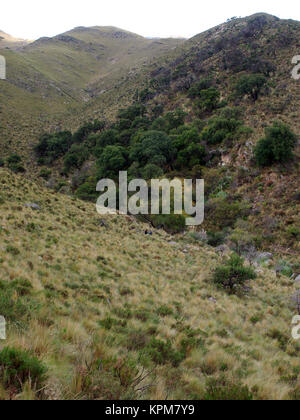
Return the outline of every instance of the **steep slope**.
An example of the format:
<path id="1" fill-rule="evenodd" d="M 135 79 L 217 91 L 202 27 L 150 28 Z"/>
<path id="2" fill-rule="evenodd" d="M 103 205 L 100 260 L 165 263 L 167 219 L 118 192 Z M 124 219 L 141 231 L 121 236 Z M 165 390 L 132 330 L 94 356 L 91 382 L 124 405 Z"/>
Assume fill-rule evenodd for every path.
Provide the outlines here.
<path id="1" fill-rule="evenodd" d="M 93 205 L 45 190 L 23 178 L 0 170 L 0 314 L 5 316 L 8 323 L 7 340 L 0 343 L 0 350 L 8 346 L 19 351 L 30 351 L 30 357 L 35 356 L 47 367 L 46 378 L 41 379 L 40 387 L 35 388 L 34 376 L 30 382 L 15 381 L 13 376 L 0 379 L 0 399 L 60 399 L 119 399 L 123 398 L 180 399 L 284 399 L 299 398 L 299 343 L 290 338 L 290 327 L 293 311 L 289 307 L 289 297 L 295 290 L 293 282 L 284 276 L 275 277 L 275 271 L 260 267 L 256 268 L 258 277 L 250 283 L 245 297 L 238 297 L 217 289 L 212 282 L 212 271 L 227 258 L 217 254 L 213 248 L 199 245 L 189 236 L 172 238 L 160 231 L 154 231 L 152 236 L 144 236 L 144 226 L 132 218 L 121 216 L 98 217 Z M 4 362 L 0 356 L 0 369 Z"/>
<path id="2" fill-rule="evenodd" d="M 5 49 L 6 43 L 0 43 L 0 54 L 5 56 L 7 63 L 7 81 L 1 81 L 0 88 L 1 114 L 2 128 L 1 139 L 2 145 L 7 138 L 10 145 L 5 144 L 2 150 L 12 151 L 17 148 L 21 153 L 30 159 L 30 151 L 28 146 L 36 135 L 42 131 L 55 127 L 63 121 L 70 120 L 70 126 L 75 125 L 78 117 L 82 112 L 82 106 L 94 96 L 98 96 L 115 85 L 131 71 L 139 69 L 150 61 L 153 57 L 158 57 L 184 41 L 172 39 L 160 40 L 150 40 L 116 28 L 96 28 L 78 28 L 52 38 L 42 38 L 14 51 Z"/>
<path id="3" fill-rule="evenodd" d="M 79 140 L 76 134 L 65 151 L 54 157 L 54 166 L 46 169 L 53 175 L 52 184 L 66 191 L 73 192 L 79 187 L 83 197 L 93 197 L 98 176 L 117 176 L 104 160 L 108 160 L 111 153 L 119 153 L 116 160 L 134 176 L 149 177 L 149 163 L 151 172 L 156 161 L 150 160 L 135 150 L 135 144 L 146 135 L 152 136 L 151 131 L 160 131 L 173 150 L 168 156 L 161 156 L 159 164 L 154 166 L 155 174 L 193 178 L 201 176 L 205 179 L 207 204 L 204 228 L 208 233 L 209 242 L 219 245 L 226 241 L 236 248 L 250 251 L 254 247 L 294 258 L 299 255 L 300 238 L 299 211 L 299 112 L 297 107 L 299 82 L 291 77 L 292 59 L 297 53 L 300 26 L 299 22 L 280 20 L 273 16 L 259 14 L 243 19 L 235 19 L 191 39 L 141 72 L 128 76 L 109 91 L 89 102 L 78 117 L 77 122 L 106 117 L 106 133 L 97 133 L 91 136 L 85 135 L 88 125 L 83 125 Z M 275 161 L 259 167 L 255 157 L 256 145 L 265 134 L 265 129 L 273 126 L 277 120 L 287 125 L 286 132 L 292 132 L 294 151 L 285 161 Z M 49 155 L 42 143 L 39 157 L 44 164 L 49 163 Z M 117 113 L 123 103 L 134 104 L 133 108 Z M 58 142 L 58 138 L 50 140 L 50 155 L 55 155 L 52 149 L 52 141 Z M 263 85 L 252 87 L 253 81 Z M 264 155 L 270 149 L 265 146 Z M 288 139 L 284 133 L 283 143 Z M 62 165 L 67 162 L 68 169 Z"/>

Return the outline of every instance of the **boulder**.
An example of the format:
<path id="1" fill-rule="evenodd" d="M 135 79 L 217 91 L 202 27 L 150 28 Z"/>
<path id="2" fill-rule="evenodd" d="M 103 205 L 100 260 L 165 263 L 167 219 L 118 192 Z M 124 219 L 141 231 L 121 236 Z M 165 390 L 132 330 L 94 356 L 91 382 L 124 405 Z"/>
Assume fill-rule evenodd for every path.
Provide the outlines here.
<path id="1" fill-rule="evenodd" d="M 294 282 L 300 284 L 300 274 L 298 275 L 297 275 L 294 281 L 296 281 Z"/>
<path id="2" fill-rule="evenodd" d="M 261 252 L 263 253 L 258 253 L 256 258 L 259 262 L 268 261 L 266 260 L 271 260 L 273 258 L 273 254 L 268 252 Z"/>
<path id="3" fill-rule="evenodd" d="M 23 205 L 26 206 L 24 207 L 30 208 L 34 210 L 39 211 L 41 210 L 41 207 L 35 203 L 27 203 Z"/>

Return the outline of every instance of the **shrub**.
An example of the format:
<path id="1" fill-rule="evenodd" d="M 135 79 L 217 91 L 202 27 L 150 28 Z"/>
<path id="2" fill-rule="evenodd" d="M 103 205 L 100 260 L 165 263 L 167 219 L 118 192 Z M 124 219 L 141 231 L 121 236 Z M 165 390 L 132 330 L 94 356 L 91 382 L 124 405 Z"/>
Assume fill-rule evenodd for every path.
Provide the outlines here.
<path id="1" fill-rule="evenodd" d="M 222 377 L 217 379 L 213 378 L 209 379 L 206 386 L 206 392 L 203 400 L 220 401 L 230 400 L 233 401 L 249 401 L 253 400 L 253 394 L 246 385 L 244 386 L 240 383 L 230 381 L 225 378 L 226 377 Z"/>
<path id="2" fill-rule="evenodd" d="M 153 362 L 159 365 L 163 365 L 169 362 L 175 367 L 178 367 L 185 357 L 184 353 L 173 349 L 170 341 L 166 342 L 159 340 L 153 338 L 145 350 L 150 357 Z"/>
<path id="3" fill-rule="evenodd" d="M 8 168 L 14 172 L 17 173 L 25 172 L 25 170 L 23 166 L 21 165 L 22 159 L 19 155 L 15 154 L 13 154 L 8 157 L 7 162 Z"/>
<path id="4" fill-rule="evenodd" d="M 0 159 L 0 167 L 3 167 L 5 164 L 4 160 L 1 158 Z"/>
<path id="5" fill-rule="evenodd" d="M 198 98 L 195 102 L 195 106 L 202 111 L 207 112 L 211 112 L 217 108 L 219 104 L 221 95 L 219 91 L 212 87 L 207 89 L 206 89 L 199 92 Z"/>
<path id="6" fill-rule="evenodd" d="M 55 160 L 62 156 L 68 151 L 71 146 L 72 142 L 72 133 L 68 131 L 63 131 L 58 133 L 52 134 L 46 134 L 41 137 L 39 143 L 34 147 L 35 152 L 39 158 L 39 162 L 42 163 L 52 164 Z"/>
<path id="7" fill-rule="evenodd" d="M 265 166 L 269 166 L 275 163 L 284 163 L 290 160 L 293 156 L 293 150 L 296 144 L 296 136 L 291 130 L 288 126 L 280 122 L 275 122 L 272 127 L 266 128 L 265 133 L 265 138 L 260 139 L 254 151 L 255 158 L 258 165 L 263 167 Z"/>
<path id="8" fill-rule="evenodd" d="M 190 169 L 197 165 L 204 165 L 206 161 L 206 156 L 207 156 L 206 152 L 205 147 L 200 144 L 191 143 L 184 149 L 179 152 L 178 155 L 176 162 L 176 166 L 180 168 L 186 168 Z"/>
<path id="9" fill-rule="evenodd" d="M 232 255 L 224 265 L 216 268 L 213 275 L 213 281 L 217 286 L 222 287 L 231 293 L 236 292 L 242 288 L 248 280 L 252 280 L 256 278 L 256 274 L 254 270 L 250 267 L 245 267 L 243 258 L 242 258 L 236 254 L 232 254 Z"/>
<path id="10" fill-rule="evenodd" d="M 0 314 L 4 316 L 8 320 L 13 322 L 18 321 L 19 323 L 22 319 L 30 317 L 31 313 L 33 309 L 32 305 L 32 301 L 30 301 L 29 296 L 31 293 L 32 286 L 27 280 L 23 279 L 16 279 L 16 280 L 8 282 L 1 280 L 0 283 Z"/>
<path id="11" fill-rule="evenodd" d="M 154 164 L 147 164 L 141 171 L 141 173 L 143 178 L 148 180 L 151 179 L 158 179 L 163 176 L 163 171 L 161 168 Z"/>
<path id="12" fill-rule="evenodd" d="M 252 98 L 254 102 L 258 99 L 260 92 L 261 94 L 262 88 L 266 85 L 267 81 L 267 80 L 265 76 L 261 74 L 254 74 L 250 75 L 246 75 L 242 76 L 236 85 L 235 89 L 236 93 L 237 96 L 242 97 L 246 95 L 247 95 Z"/>
<path id="13" fill-rule="evenodd" d="M 51 174 L 51 170 L 45 168 L 41 170 L 39 174 L 39 177 L 44 178 L 42 179 L 48 180 L 50 178 Z"/>
<path id="14" fill-rule="evenodd" d="M 171 215 L 155 215 L 151 216 L 151 219 L 154 226 L 158 228 L 162 228 L 166 230 L 168 232 L 174 234 L 179 233 L 184 231 L 186 226 L 185 221 L 185 217 L 182 215 L 169 214 Z"/>
<path id="15" fill-rule="evenodd" d="M 201 96 L 201 92 L 210 88 L 212 83 L 211 80 L 206 78 L 207 79 L 203 79 L 197 82 L 189 89 L 188 94 L 189 98 L 194 99 Z"/>
<path id="16" fill-rule="evenodd" d="M 159 307 L 156 312 L 157 312 L 158 315 L 164 317 L 168 316 L 173 314 L 173 310 L 169 307 L 165 305 L 163 305 Z"/>
<path id="17" fill-rule="evenodd" d="M 39 388 L 43 384 L 47 370 L 45 366 L 35 357 L 32 356 L 29 352 L 23 351 L 13 348 L 5 347 L 0 353 L 0 369 L 2 381 L 5 387 L 15 387 L 18 391 L 22 391 L 22 386 L 25 382 L 30 380 L 32 384 L 35 388 Z"/>
<path id="18" fill-rule="evenodd" d="M 136 139 L 136 143 L 131 147 L 130 157 L 131 161 L 136 161 L 140 163 L 140 165 L 144 166 L 148 164 L 162 165 L 172 161 L 175 154 L 175 149 L 173 145 L 171 140 L 166 133 L 158 131 L 147 131 L 140 136 Z"/>
<path id="19" fill-rule="evenodd" d="M 84 183 L 77 188 L 75 195 L 80 199 L 86 201 L 94 201 L 98 198 L 99 194 L 96 190 L 96 181 L 92 180 Z"/>
<path id="20" fill-rule="evenodd" d="M 208 238 L 207 242 L 208 244 L 209 245 L 213 247 L 217 247 L 223 244 L 225 239 L 225 234 L 222 232 L 208 232 Z"/>
<path id="21" fill-rule="evenodd" d="M 132 121 L 134 121 L 136 117 L 141 117 L 145 115 L 146 110 L 145 106 L 140 104 L 136 104 L 124 109 L 120 109 L 118 113 L 118 118 L 120 119 L 124 119 Z"/>
<path id="22" fill-rule="evenodd" d="M 101 121 L 95 120 L 93 123 L 89 122 L 84 125 L 78 129 L 78 131 L 74 133 L 72 140 L 73 143 L 80 143 L 87 139 L 88 137 L 91 133 L 95 133 L 104 129 L 105 125 L 105 121 Z"/>
<path id="23" fill-rule="evenodd" d="M 225 141 L 231 143 L 234 139 L 238 139 L 238 129 L 242 126 L 242 122 L 236 119 L 232 118 L 226 118 L 222 116 L 217 116 L 219 117 L 214 117 L 209 120 L 207 127 L 205 127 L 201 134 L 201 138 L 209 144 L 216 145 L 214 144 L 219 144 Z"/>
<path id="24" fill-rule="evenodd" d="M 89 153 L 87 149 L 84 145 L 80 144 L 73 144 L 69 151 L 65 156 L 64 163 L 64 169 L 67 174 L 72 168 L 75 168 L 80 169 L 84 162 L 88 159 L 89 155 Z"/>
<path id="25" fill-rule="evenodd" d="M 236 200 L 234 201 L 232 197 L 225 197 L 225 199 L 222 195 L 217 197 L 210 200 L 206 203 L 206 218 L 209 225 L 213 230 L 222 230 L 227 227 L 232 227 L 236 222 L 238 218 L 246 218 L 249 214 L 249 203 L 242 201 Z"/>
<path id="26" fill-rule="evenodd" d="M 116 177 L 119 173 L 119 171 L 126 169 L 127 163 L 127 152 L 125 148 L 121 146 L 107 146 L 103 151 L 99 160 L 97 161 L 98 171 L 97 178 L 112 178 Z"/>

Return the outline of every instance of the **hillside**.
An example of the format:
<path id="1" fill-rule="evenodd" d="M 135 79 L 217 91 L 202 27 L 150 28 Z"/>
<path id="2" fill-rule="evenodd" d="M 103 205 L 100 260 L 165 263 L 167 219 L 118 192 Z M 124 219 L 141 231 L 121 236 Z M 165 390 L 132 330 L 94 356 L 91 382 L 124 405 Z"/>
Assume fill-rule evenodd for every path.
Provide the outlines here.
<path id="1" fill-rule="evenodd" d="M 78 124 L 78 116 L 82 114 L 82 109 L 85 103 L 90 101 L 95 96 L 99 97 L 116 85 L 129 73 L 137 71 L 151 61 L 183 42 L 183 40 L 169 39 L 150 40 L 117 28 L 107 27 L 100 27 L 88 28 L 80 27 L 52 38 L 43 38 L 17 49 L 5 49 L 6 44 L 0 42 L 0 53 L 6 57 L 7 65 L 7 79 L 5 83 L 1 81 L 0 97 L 1 109 L 1 144 L 7 152 L 17 149 L 30 160 L 30 145 L 41 133 L 48 129 L 53 129 L 62 124 L 74 127 Z"/>
<path id="2" fill-rule="evenodd" d="M 22 47 L 27 45 L 30 41 L 25 40 L 17 38 L 15 38 L 12 36 L 0 30 L 0 47 L 1 49 L 4 48 L 14 49 Z"/>
<path id="3" fill-rule="evenodd" d="M 5 315 L 8 322 L 8 340 L 0 345 L 28 351 L 48 368 L 43 380 L 38 375 L 30 382 L 16 383 L 11 379 L 9 385 L 0 387 L 0 399 L 125 399 L 130 398 L 179 399 L 294 399 L 299 397 L 299 344 L 290 338 L 290 325 L 294 311 L 289 306 L 289 297 L 295 290 L 293 282 L 284 276 L 276 277 L 273 270 L 256 266 L 257 279 L 250 282 L 245 296 L 229 295 L 215 286 L 212 281 L 213 270 L 227 259 L 227 255 L 217 254 L 213 248 L 199 245 L 190 235 L 172 237 L 154 229 L 152 237 L 144 234 L 145 225 L 139 223 L 133 218 L 122 216 L 98 217 L 93 205 L 43 189 L 21 177 L 2 170 L 0 174 L 1 191 L 0 234 L 1 248 L 0 271 L 0 313 Z M 36 389 L 34 379 L 41 381 Z M 34 209 L 28 204 L 36 204 Z"/>
<path id="4" fill-rule="evenodd" d="M 206 184 L 206 214 L 203 227 L 208 234 L 208 242 L 217 246 L 225 243 L 248 254 L 253 249 L 267 250 L 288 259 L 288 265 L 299 255 L 299 135 L 300 131 L 297 107 L 299 82 L 291 78 L 292 58 L 297 50 L 300 23 L 292 21 L 282 21 L 272 16 L 258 14 L 245 19 L 235 19 L 193 38 L 140 72 L 121 81 L 119 86 L 90 101 L 77 118 L 77 123 L 84 122 L 77 132 L 65 133 L 76 113 L 66 120 L 61 132 L 57 128 L 41 139 L 36 149 L 31 149 L 35 163 L 40 163 L 40 176 L 46 178 L 45 184 L 67 193 L 76 193 L 79 198 L 94 200 L 97 180 L 101 177 L 117 177 L 120 169 L 129 171 L 131 176 L 149 179 L 153 176 L 203 177 Z M 276 146 L 276 156 L 267 156 L 271 146 L 262 146 L 259 157 L 265 160 L 259 163 L 256 156 L 257 147 L 267 141 L 264 137 L 270 133 L 277 145 L 279 135 L 282 143 Z M 145 144 L 154 141 L 157 155 L 151 159 L 137 143 Z M 109 166 L 114 157 L 119 164 L 117 168 Z M 168 151 L 163 151 L 162 143 L 168 144 Z M 288 147 L 289 136 L 293 145 Z M 92 121 L 98 117 L 94 127 Z"/>
<path id="5" fill-rule="evenodd" d="M 8 322 L 8 339 L 0 344 L 0 399 L 132 399 L 241 400 L 300 399 L 299 342 L 291 337 L 292 319 L 299 311 L 300 237 L 300 155 L 299 82 L 291 77 L 292 58 L 299 54 L 300 22 L 259 14 L 241 19 L 233 19 L 185 41 L 148 39 L 114 27 L 79 27 L 52 38 L 42 38 L 21 48 L 0 50 L 8 62 L 8 81 L 0 81 L 0 312 Z M 194 230 L 185 228 L 185 215 L 150 216 L 146 219 L 130 216 L 98 216 L 95 207 L 97 181 L 102 178 L 118 179 L 119 170 L 128 171 L 128 178 L 205 179 L 205 222 Z M 17 374 L 13 369 L 19 362 L 27 368 Z"/>

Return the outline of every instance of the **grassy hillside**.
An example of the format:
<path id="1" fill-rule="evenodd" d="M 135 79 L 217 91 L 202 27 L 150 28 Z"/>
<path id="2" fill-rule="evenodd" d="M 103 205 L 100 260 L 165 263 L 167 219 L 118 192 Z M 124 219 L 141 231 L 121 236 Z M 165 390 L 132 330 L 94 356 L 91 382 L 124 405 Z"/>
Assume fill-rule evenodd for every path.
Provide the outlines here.
<path id="1" fill-rule="evenodd" d="M 0 81 L 0 312 L 8 322 L 7 340 L 0 343 L 0 399 L 186 399 L 207 400 L 230 399 L 300 399 L 299 342 L 291 338 L 291 321 L 297 312 L 298 284 L 292 279 L 299 274 L 300 223 L 298 82 L 291 78 L 292 59 L 299 51 L 300 23 L 259 14 L 243 19 L 235 19 L 188 40 L 150 40 L 113 27 L 78 28 L 53 38 L 43 38 L 21 49 L 0 50 L 8 60 L 8 81 Z M 101 177 L 117 178 L 119 169 L 128 170 L 131 177 L 205 178 L 205 222 L 197 230 L 182 232 L 182 219 L 152 220 L 153 225 L 166 227 L 159 230 L 130 216 L 99 216 L 95 210 L 96 183 Z"/>
<path id="2" fill-rule="evenodd" d="M 16 149 L 31 161 L 30 144 L 38 137 L 41 132 L 54 129 L 62 124 L 74 129 L 78 123 L 78 116 L 83 113 L 82 107 L 95 96 L 100 97 L 104 92 L 109 90 L 120 82 L 128 73 L 137 71 L 152 59 L 160 56 L 184 41 L 175 39 L 150 40 L 134 34 L 116 28 L 104 27 L 85 28 L 81 27 L 52 38 L 43 38 L 21 48 L 7 50 L 5 41 L 0 41 L 0 53 L 6 57 L 7 65 L 7 81 L 1 81 L 0 88 L 1 117 L 2 129 L 0 141 L 4 151 L 8 153 Z"/>
<path id="3" fill-rule="evenodd" d="M 157 399 L 173 398 L 206 399 L 230 398 L 245 399 L 287 399 L 299 397 L 299 344 L 290 338 L 290 325 L 294 311 L 289 306 L 289 297 L 295 290 L 293 282 L 284 276 L 276 277 L 272 268 L 256 267 L 257 278 L 249 283 L 242 295 L 232 295 L 214 285 L 212 279 L 214 269 L 224 263 L 229 256 L 217 254 L 213 248 L 200 245 L 188 235 L 172 238 L 160 231 L 154 231 L 152 237 L 144 234 L 145 226 L 130 217 L 118 216 L 98 217 L 94 206 L 69 197 L 56 194 L 22 178 L 2 170 L 0 174 L 1 191 L 0 268 L 0 313 L 6 316 L 8 323 L 8 340 L 1 343 L 1 351 L 6 347 L 18 350 L 17 357 L 24 358 L 22 351 L 30 351 L 25 354 L 36 374 L 30 383 L 25 373 L 20 384 L 13 375 L 2 377 L 0 399 L 57 399 L 61 398 L 90 399 L 146 398 Z M 5 362 L 0 351 L 0 369 L 5 369 Z M 30 203 L 38 204 L 39 211 L 28 207 Z M 41 363 L 48 371 L 41 370 Z"/>

